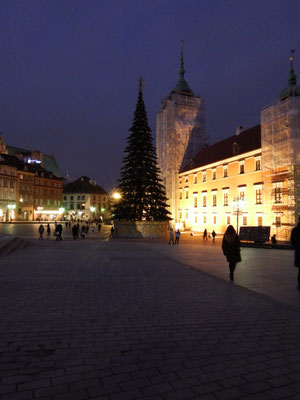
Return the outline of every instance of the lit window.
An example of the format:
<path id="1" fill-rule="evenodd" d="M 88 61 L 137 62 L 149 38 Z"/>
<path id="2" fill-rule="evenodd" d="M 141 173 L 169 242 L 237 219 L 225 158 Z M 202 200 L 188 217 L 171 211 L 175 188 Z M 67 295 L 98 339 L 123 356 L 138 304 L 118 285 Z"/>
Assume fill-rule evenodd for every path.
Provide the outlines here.
<path id="1" fill-rule="evenodd" d="M 180 191 L 179 198 L 182 199 L 182 190 L 180 188 Z"/>
<path id="2" fill-rule="evenodd" d="M 248 225 L 247 224 L 247 216 L 243 216 L 243 217 L 242 221 L 244 226 Z"/>
<path id="3" fill-rule="evenodd" d="M 246 201 L 245 200 L 245 192 L 246 191 L 243 190 L 239 191 L 239 196 L 240 200 Z"/>
<path id="4" fill-rule="evenodd" d="M 205 182 L 206 182 L 206 174 L 207 173 L 203 172 L 202 177 L 202 181 Z"/>
<path id="5" fill-rule="evenodd" d="M 216 170 L 213 170 L 212 173 L 212 179 L 215 180 L 216 180 Z"/>
<path id="6" fill-rule="evenodd" d="M 224 177 L 228 177 L 228 167 L 226 166 L 225 165 L 223 170 L 224 174 Z"/>
<path id="7" fill-rule="evenodd" d="M 179 215 L 179 219 L 182 219 L 182 212 L 180 210 Z"/>
<path id="8" fill-rule="evenodd" d="M 197 215 L 195 215 L 195 223 L 197 223 Z"/>
<path id="9" fill-rule="evenodd" d="M 212 196 L 212 202 L 213 204 L 211 205 L 216 206 L 217 206 L 217 196 L 218 195 L 214 194 Z"/>
<path id="10" fill-rule="evenodd" d="M 263 217 L 261 216 L 257 216 L 257 226 L 263 226 Z"/>
<path id="11" fill-rule="evenodd" d="M 186 190 L 185 193 L 185 199 L 188 199 L 189 195 L 188 197 L 188 190 Z"/>
<path id="12" fill-rule="evenodd" d="M 229 224 L 230 226 L 230 217 L 228 214 L 226 218 L 227 218 L 227 222 L 226 220 L 228 226 Z"/>
<path id="13" fill-rule="evenodd" d="M 261 170 L 261 159 L 256 159 L 255 162 L 255 169 L 256 171 Z"/>
<path id="14" fill-rule="evenodd" d="M 185 176 L 185 182 L 188 182 L 188 176 Z"/>
<path id="15" fill-rule="evenodd" d="M 194 175 L 194 184 L 197 184 L 197 175 Z"/>
<path id="16" fill-rule="evenodd" d="M 281 225 L 281 216 L 277 215 L 275 217 L 275 223 L 277 227 L 280 227 Z"/>
<path id="17" fill-rule="evenodd" d="M 215 215 L 213 215 L 213 224 L 216 224 L 217 222 L 217 216 Z"/>
<path id="18" fill-rule="evenodd" d="M 262 204 L 262 189 L 256 189 L 256 204 Z"/>
<path id="19" fill-rule="evenodd" d="M 194 208 L 197 208 L 197 196 L 194 196 Z"/>
<path id="20" fill-rule="evenodd" d="M 224 206 L 228 206 L 228 194 L 226 191 L 224 194 Z"/>
<path id="21" fill-rule="evenodd" d="M 205 225 L 207 221 L 207 217 L 205 214 L 203 217 L 203 222 Z"/>
<path id="22" fill-rule="evenodd" d="M 244 169 L 244 163 L 240 163 L 239 168 L 239 172 L 240 174 L 244 174 L 245 170 Z"/>
<path id="23" fill-rule="evenodd" d="M 275 203 L 281 203 L 282 201 L 282 189 L 279 185 L 278 187 L 275 187 L 274 191 Z"/>
<path id="24" fill-rule="evenodd" d="M 205 207 L 206 207 L 207 203 L 207 199 L 206 194 L 204 197 L 203 195 L 202 202 L 202 206 Z"/>
<path id="25" fill-rule="evenodd" d="M 186 211 L 185 216 L 186 221 L 188 218 L 188 211 Z"/>

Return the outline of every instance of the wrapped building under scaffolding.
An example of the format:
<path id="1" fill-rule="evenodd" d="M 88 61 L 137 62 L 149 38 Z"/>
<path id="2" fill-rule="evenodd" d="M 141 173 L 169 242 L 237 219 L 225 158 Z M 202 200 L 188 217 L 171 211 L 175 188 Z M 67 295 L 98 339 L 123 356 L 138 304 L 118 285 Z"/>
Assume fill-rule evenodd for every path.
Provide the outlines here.
<path id="1" fill-rule="evenodd" d="M 293 69 L 293 58 L 291 58 L 291 67 L 289 76 L 288 87 L 282 91 L 278 102 L 262 110 L 261 115 L 262 168 L 263 174 L 264 202 L 266 205 L 266 210 L 269 210 L 272 227 L 278 238 L 284 240 L 288 240 L 293 227 L 297 223 L 296 218 L 300 213 L 300 88 L 296 83 L 296 76 Z"/>

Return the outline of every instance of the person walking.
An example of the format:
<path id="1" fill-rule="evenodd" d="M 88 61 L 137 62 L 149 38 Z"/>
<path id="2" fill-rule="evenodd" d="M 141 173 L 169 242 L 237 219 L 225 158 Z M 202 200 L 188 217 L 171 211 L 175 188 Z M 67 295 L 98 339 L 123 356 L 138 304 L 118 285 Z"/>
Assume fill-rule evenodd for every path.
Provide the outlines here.
<path id="1" fill-rule="evenodd" d="M 112 226 L 111 228 L 111 232 L 109 237 L 112 238 L 113 238 L 114 232 L 114 227 Z"/>
<path id="2" fill-rule="evenodd" d="M 172 227 L 170 229 L 169 246 L 172 241 L 173 246 L 175 244 L 174 237 L 174 231 Z"/>
<path id="3" fill-rule="evenodd" d="M 60 223 L 58 224 L 57 225 L 55 229 L 56 235 L 56 241 L 62 241 L 62 233 L 63 229 L 61 224 Z"/>
<path id="4" fill-rule="evenodd" d="M 39 235 L 39 240 L 43 240 L 43 238 L 44 230 L 45 230 L 43 225 L 41 224 L 39 227 L 39 233 L 40 237 Z"/>
<path id="5" fill-rule="evenodd" d="M 298 288 L 300 291 L 300 215 L 299 217 L 297 226 L 292 229 L 290 242 L 292 247 L 295 251 L 294 265 L 298 268 L 298 278 L 297 276 L 298 282 Z"/>
<path id="6" fill-rule="evenodd" d="M 102 226 L 100 222 L 99 221 L 98 228 L 99 234 L 101 230 L 101 228 Z"/>
<path id="7" fill-rule="evenodd" d="M 84 223 L 81 228 L 81 235 L 82 239 L 86 239 L 85 238 L 86 229 Z"/>
<path id="8" fill-rule="evenodd" d="M 76 224 L 74 224 L 74 227 L 73 225 L 72 230 L 73 240 L 76 240 L 78 236 L 78 229 Z"/>
<path id="9" fill-rule="evenodd" d="M 50 236 L 51 231 L 49 223 L 47 225 L 47 235 Z"/>
<path id="10" fill-rule="evenodd" d="M 226 257 L 227 260 L 229 264 L 230 276 L 230 280 L 233 281 L 234 279 L 234 273 L 236 265 L 236 263 L 241 262 L 240 247 L 240 241 L 238 236 L 233 226 L 229 225 L 223 237 L 222 243 L 222 247 L 223 253 Z"/>
<path id="11" fill-rule="evenodd" d="M 203 240 L 207 240 L 208 235 L 207 234 L 207 230 L 206 227 L 203 233 Z"/>
<path id="12" fill-rule="evenodd" d="M 177 229 L 175 233 L 175 244 L 179 245 L 179 241 L 181 234 L 179 229 Z"/>
<path id="13" fill-rule="evenodd" d="M 215 240 L 216 234 L 214 230 L 213 229 L 212 234 L 213 242 L 215 242 Z"/>

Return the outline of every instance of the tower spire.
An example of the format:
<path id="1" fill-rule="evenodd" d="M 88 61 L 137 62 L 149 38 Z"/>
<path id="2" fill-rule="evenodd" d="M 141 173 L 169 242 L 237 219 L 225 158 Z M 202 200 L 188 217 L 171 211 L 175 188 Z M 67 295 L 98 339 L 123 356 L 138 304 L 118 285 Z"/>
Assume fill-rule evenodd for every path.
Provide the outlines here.
<path id="1" fill-rule="evenodd" d="M 181 50 L 180 67 L 180 77 L 183 78 L 184 78 L 185 71 L 184 66 L 183 49 L 183 40 L 181 40 L 180 45 Z"/>
<path id="2" fill-rule="evenodd" d="M 193 91 L 190 88 L 184 77 L 185 73 L 184 65 L 183 48 L 183 40 L 181 40 L 180 45 L 181 51 L 180 60 L 179 79 L 174 90 L 171 92 L 175 93 L 179 93 L 188 96 L 194 96 L 194 95 Z"/>
<path id="3" fill-rule="evenodd" d="M 293 49 L 292 48 L 291 53 L 289 59 L 290 63 L 290 67 L 288 81 L 288 87 L 283 90 L 282 91 L 280 95 L 280 100 L 283 100 L 287 98 L 296 96 L 300 96 L 300 88 L 297 84 L 297 77 L 294 70 L 294 62 L 295 50 Z"/>

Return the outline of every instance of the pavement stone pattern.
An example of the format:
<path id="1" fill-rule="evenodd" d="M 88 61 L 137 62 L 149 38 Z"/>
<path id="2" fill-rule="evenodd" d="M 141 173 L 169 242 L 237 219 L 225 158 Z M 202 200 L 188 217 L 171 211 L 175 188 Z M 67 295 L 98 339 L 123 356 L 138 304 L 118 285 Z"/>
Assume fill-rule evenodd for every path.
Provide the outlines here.
<path id="1" fill-rule="evenodd" d="M 87 399 L 108 400 L 138 399 L 165 400 L 295 399 L 300 399 L 300 326 L 299 309 L 188 265 L 184 261 L 188 247 L 180 246 L 176 249 L 163 243 L 131 240 L 42 241 L 36 241 L 32 246 L 0 259 L 0 399 L 83 400 Z M 209 251 L 203 248 L 193 252 L 202 254 L 198 264 L 209 262 Z"/>

